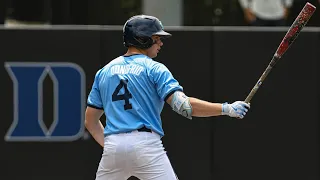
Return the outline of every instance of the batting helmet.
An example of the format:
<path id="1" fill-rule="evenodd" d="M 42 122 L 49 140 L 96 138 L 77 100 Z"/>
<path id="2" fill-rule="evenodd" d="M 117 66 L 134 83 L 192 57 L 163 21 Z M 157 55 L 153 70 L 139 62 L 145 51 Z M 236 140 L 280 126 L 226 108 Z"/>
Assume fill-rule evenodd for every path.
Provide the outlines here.
<path id="1" fill-rule="evenodd" d="M 136 48 L 146 49 L 150 47 L 154 44 L 154 42 L 152 38 L 151 39 L 152 35 L 157 35 L 162 37 L 160 38 L 167 38 L 171 36 L 171 34 L 164 31 L 163 25 L 162 25 L 161 21 L 157 18 L 152 16 L 142 15 L 138 15 L 130 18 L 125 24 L 123 28 L 123 36 L 124 46 L 128 47 L 131 46 L 138 47 Z"/>

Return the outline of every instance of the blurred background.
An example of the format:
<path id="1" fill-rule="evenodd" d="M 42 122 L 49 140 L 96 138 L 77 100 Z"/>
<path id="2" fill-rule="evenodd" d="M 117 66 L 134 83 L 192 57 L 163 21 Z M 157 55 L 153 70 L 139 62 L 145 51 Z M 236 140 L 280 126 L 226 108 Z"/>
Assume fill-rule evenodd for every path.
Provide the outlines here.
<path id="1" fill-rule="evenodd" d="M 30 1 L 14 0 L 2 0 L 0 5 L 1 11 L 0 22 L 4 24 L 20 23 L 62 25 L 123 25 L 126 20 L 130 17 L 137 14 L 148 14 L 156 16 L 162 20 L 165 25 L 170 26 L 240 26 L 251 25 L 249 14 L 248 10 L 252 10 L 260 15 L 264 18 L 269 15 L 269 19 L 276 19 L 280 12 L 284 7 L 285 11 L 283 18 L 285 19 L 285 25 L 291 25 L 292 21 L 300 11 L 307 1 L 315 5 L 319 4 L 319 0 L 276 0 L 272 1 L 268 0 L 264 1 L 254 0 L 177 0 L 164 0 L 160 1 L 156 0 L 34 0 Z M 309 26 L 319 26 L 319 11 L 310 21 Z"/>
<path id="2" fill-rule="evenodd" d="M 172 111 L 166 104 L 162 114 L 164 132 L 163 143 L 176 173 L 181 180 L 233 180 L 237 179 L 254 180 L 320 180 L 320 90 L 320 12 L 319 8 L 320 0 L 124 0 L 0 0 L 0 58 L 3 65 L 0 77 L 3 86 L 1 95 L 2 105 L 0 126 L 3 138 L 0 149 L 1 160 L 3 167 L 0 171 L 0 180 L 94 180 L 102 150 L 84 128 L 84 108 L 96 71 L 115 58 L 126 52 L 122 39 L 122 26 L 130 16 L 141 14 L 146 14 L 158 17 L 173 37 L 165 41 L 161 51 L 156 60 L 165 64 L 183 87 L 187 95 L 214 102 L 230 102 L 245 99 L 251 89 L 267 66 L 289 27 L 308 1 L 318 8 L 298 37 L 269 75 L 251 102 L 251 108 L 245 119 L 239 120 L 226 117 L 196 118 L 190 121 Z M 101 119 L 104 124 L 105 116 Z"/>

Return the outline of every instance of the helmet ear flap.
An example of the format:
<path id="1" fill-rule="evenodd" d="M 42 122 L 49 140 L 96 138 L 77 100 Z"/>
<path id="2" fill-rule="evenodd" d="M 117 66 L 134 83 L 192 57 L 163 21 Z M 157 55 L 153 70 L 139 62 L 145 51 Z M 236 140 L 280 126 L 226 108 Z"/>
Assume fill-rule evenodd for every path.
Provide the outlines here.
<path id="1" fill-rule="evenodd" d="M 154 43 L 153 39 L 150 37 L 141 37 L 135 36 L 134 38 L 138 43 L 139 41 L 139 45 L 136 45 L 136 47 L 144 49 L 146 49 L 152 46 Z"/>
<path id="2" fill-rule="evenodd" d="M 147 37 L 143 37 L 135 36 L 134 39 L 135 37 L 135 41 L 136 39 L 139 43 L 144 44 L 148 43 L 148 38 Z"/>

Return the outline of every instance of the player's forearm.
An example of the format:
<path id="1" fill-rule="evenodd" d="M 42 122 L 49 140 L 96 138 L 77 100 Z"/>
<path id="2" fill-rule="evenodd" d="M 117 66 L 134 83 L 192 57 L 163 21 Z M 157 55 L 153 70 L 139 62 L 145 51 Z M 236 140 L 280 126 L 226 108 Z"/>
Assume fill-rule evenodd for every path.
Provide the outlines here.
<path id="1" fill-rule="evenodd" d="M 96 141 L 103 147 L 104 147 L 104 132 L 103 134 L 104 128 L 101 122 L 99 121 L 101 120 L 96 121 L 95 119 L 95 121 L 89 120 L 86 119 L 85 124 L 86 127 L 89 132 Z"/>
<path id="2" fill-rule="evenodd" d="M 192 108 L 192 116 L 199 117 L 204 117 L 217 116 L 221 115 L 222 109 L 222 104 L 220 103 L 213 103 L 201 100 L 196 98 L 190 97 L 190 101 Z"/>

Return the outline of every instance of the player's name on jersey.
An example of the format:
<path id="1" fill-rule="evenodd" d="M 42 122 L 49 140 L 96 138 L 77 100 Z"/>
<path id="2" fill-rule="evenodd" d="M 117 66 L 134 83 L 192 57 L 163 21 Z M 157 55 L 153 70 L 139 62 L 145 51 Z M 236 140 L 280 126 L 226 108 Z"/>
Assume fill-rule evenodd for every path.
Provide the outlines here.
<path id="1" fill-rule="evenodd" d="M 139 75 L 144 69 L 144 67 L 137 65 L 115 65 L 111 67 L 111 74 L 132 74 Z"/>

